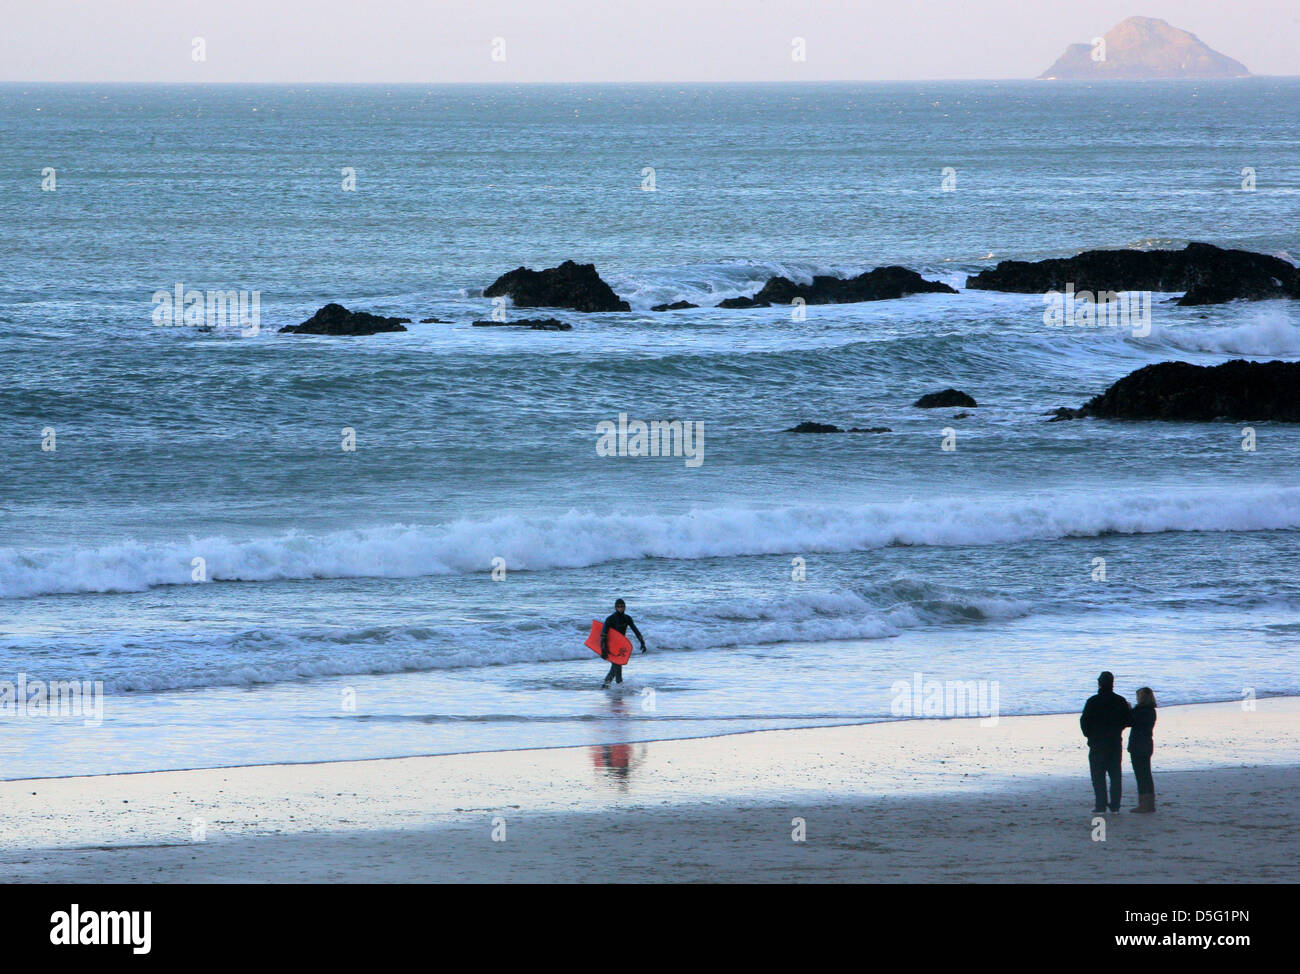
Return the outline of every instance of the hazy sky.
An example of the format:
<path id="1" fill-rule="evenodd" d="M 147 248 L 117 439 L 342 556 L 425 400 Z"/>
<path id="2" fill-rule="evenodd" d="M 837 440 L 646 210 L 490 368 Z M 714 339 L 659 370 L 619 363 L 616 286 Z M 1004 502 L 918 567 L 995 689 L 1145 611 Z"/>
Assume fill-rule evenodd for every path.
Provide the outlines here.
<path id="1" fill-rule="evenodd" d="M 1300 0 L 478 0 L 3 0 L 0 37 L 0 80 L 25 81 L 623 81 L 851 80 L 1033 77 L 1048 67 L 1070 42 L 1087 42 L 1130 15 L 1160 16 L 1260 74 L 1300 74 Z M 806 61 L 791 57 L 795 37 L 806 39 Z M 493 38 L 504 39 L 504 60 L 493 60 Z M 193 60 L 195 37 L 203 38 L 206 60 Z"/>

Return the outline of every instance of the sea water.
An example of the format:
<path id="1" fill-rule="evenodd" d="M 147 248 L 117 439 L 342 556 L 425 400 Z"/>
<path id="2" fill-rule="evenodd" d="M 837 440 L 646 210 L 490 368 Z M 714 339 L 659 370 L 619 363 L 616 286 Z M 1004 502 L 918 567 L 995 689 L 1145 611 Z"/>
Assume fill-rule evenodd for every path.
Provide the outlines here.
<path id="1" fill-rule="evenodd" d="M 515 86 L 0 86 L 0 681 L 86 681 L 103 686 L 102 718 L 0 713 L 2 778 L 614 742 L 901 717 L 894 690 L 917 679 L 995 683 L 1001 714 L 1074 711 L 1107 667 L 1123 693 L 1150 684 L 1163 704 L 1300 693 L 1294 646 L 1300 634 L 1300 428 L 1258 422 L 1251 451 L 1241 423 L 1047 422 L 1149 362 L 1300 359 L 1300 305 L 1279 301 L 1181 309 L 1155 294 L 1149 330 L 1045 326 L 1043 297 L 965 290 L 966 276 L 999 260 L 1067 255 L 1085 247 L 1178 247 L 1194 239 L 1289 257 L 1300 253 L 1300 81 L 1263 78 L 1209 83 Z M 495 310 L 481 290 L 507 269 L 593 261 L 632 312 L 559 315 L 571 332 L 472 328 Z M 854 305 L 719 311 L 718 300 L 753 293 L 771 276 L 846 275 L 897 262 L 961 291 Z M 156 323 L 154 296 L 177 288 L 257 295 L 257 328 Z M 622 689 L 599 690 L 605 667 L 581 642 L 622 596 L 652 652 L 632 658 Z M 702 458 L 598 450 L 601 426 L 624 418 L 698 428 Z M 406 333 L 334 339 L 276 333 L 327 303 L 415 319 Z M 953 386 L 976 397 L 975 409 L 913 409 L 916 397 Z M 782 432 L 805 420 L 893 432 L 803 436 Z M 650 307 L 680 299 L 705 307 L 657 314 Z"/>

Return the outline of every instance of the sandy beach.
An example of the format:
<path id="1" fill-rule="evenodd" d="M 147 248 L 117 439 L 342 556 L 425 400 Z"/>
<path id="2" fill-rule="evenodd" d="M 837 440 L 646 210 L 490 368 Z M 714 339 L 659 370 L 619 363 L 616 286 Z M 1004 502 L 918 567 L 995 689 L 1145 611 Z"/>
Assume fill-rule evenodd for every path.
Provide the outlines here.
<path id="1" fill-rule="evenodd" d="M 919 720 L 608 746 L 18 781 L 0 783 L 0 861 L 9 882 L 101 882 L 898 881 L 1092 882 L 1103 869 L 1109 882 L 1294 882 L 1300 879 L 1300 698 L 1261 699 L 1252 713 L 1235 702 L 1163 708 L 1156 734 L 1157 815 L 1106 815 L 1104 840 L 1092 815 L 1084 746 L 1073 714 L 1003 718 L 994 726 L 974 720 Z M 1126 766 L 1126 809 L 1135 794 Z"/>

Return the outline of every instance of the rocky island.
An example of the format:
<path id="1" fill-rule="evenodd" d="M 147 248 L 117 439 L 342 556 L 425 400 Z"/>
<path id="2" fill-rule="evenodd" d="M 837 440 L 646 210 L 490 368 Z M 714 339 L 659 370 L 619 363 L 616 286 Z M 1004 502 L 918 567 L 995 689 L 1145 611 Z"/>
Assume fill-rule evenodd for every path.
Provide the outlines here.
<path id="1" fill-rule="evenodd" d="M 1250 72 L 1241 62 L 1213 50 L 1193 34 L 1175 27 L 1158 18 L 1130 17 L 1107 32 L 1098 44 L 1074 43 L 1040 76 L 1038 80 L 1133 80 L 1233 78 L 1250 76 Z"/>

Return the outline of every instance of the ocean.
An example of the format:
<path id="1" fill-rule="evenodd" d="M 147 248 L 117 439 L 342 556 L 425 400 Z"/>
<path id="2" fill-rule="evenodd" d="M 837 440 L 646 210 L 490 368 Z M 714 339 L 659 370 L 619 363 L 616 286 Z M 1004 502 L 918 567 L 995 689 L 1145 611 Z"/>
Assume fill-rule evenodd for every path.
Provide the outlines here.
<path id="1" fill-rule="evenodd" d="M 1240 423 L 1047 422 L 1149 362 L 1300 359 L 1300 306 L 1284 300 L 1182 309 L 1155 295 L 1150 331 L 1045 327 L 1042 296 L 964 290 L 966 277 L 998 260 L 1064 256 L 1089 247 L 1179 247 L 1191 240 L 1300 257 L 1300 80 L 1262 78 L 1208 83 L 404 86 L 0 85 L 0 680 L 102 683 L 102 720 L 0 713 L 0 779 L 634 741 L 899 718 L 897 684 L 936 680 L 995 685 L 1001 714 L 1072 712 L 1110 668 L 1122 693 L 1150 684 L 1163 704 L 1300 693 L 1294 646 L 1300 634 L 1300 428 L 1259 422 L 1249 451 Z M 631 313 L 558 313 L 572 332 L 473 328 L 494 309 L 483 288 L 515 266 L 544 267 L 593 261 Z M 960 290 L 864 304 L 736 310 L 708 306 L 755 291 L 771 276 L 847 275 L 897 262 Z M 153 296 L 177 287 L 258 294 L 259 330 L 157 326 Z M 697 424 L 701 457 L 600 455 L 597 429 L 620 418 Z M 605 667 L 581 642 L 622 596 L 651 650 L 633 657 L 621 690 L 600 690 Z M 340 339 L 276 334 L 327 303 L 415 319 L 406 333 Z M 917 396 L 953 387 L 975 396 L 975 409 L 913 409 Z M 799 435 L 782 431 L 804 421 L 891 429 L 881 434 Z M 681 299 L 706 307 L 656 314 L 651 306 Z"/>

